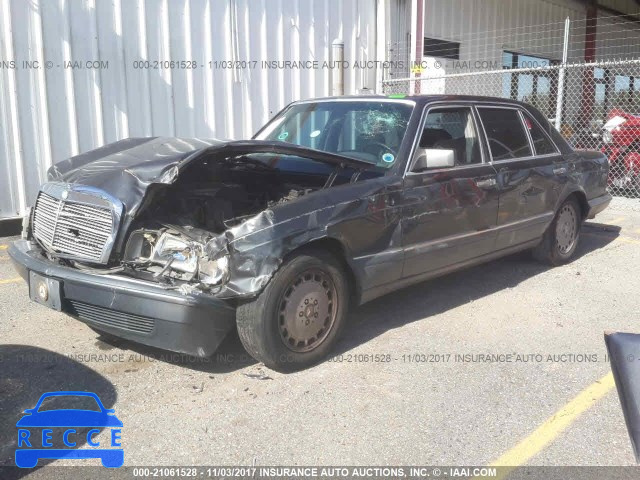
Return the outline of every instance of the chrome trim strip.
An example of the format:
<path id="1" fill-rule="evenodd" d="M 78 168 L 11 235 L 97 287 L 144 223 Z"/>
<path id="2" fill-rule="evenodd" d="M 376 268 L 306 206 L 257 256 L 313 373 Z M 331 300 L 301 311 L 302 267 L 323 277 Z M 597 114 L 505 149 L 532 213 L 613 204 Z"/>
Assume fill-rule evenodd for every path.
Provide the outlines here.
<path id="1" fill-rule="evenodd" d="M 504 231 L 508 231 L 517 227 L 521 225 L 525 225 L 527 226 L 542 223 L 546 220 L 552 220 L 555 214 L 553 211 L 543 213 L 527 218 L 518 220 L 501 225 L 497 226 L 496 230 L 498 234 Z"/>
<path id="2" fill-rule="evenodd" d="M 494 165 L 500 165 L 506 162 L 514 162 L 529 161 L 538 159 L 542 159 L 559 155 L 560 154 L 546 154 L 542 155 L 539 155 L 531 156 L 516 158 L 500 160 L 492 161 L 491 164 Z"/>
<path id="3" fill-rule="evenodd" d="M 404 248 L 390 248 L 392 249 L 387 249 L 380 252 L 354 257 L 353 258 L 354 261 L 365 259 L 373 257 L 390 256 L 400 253 L 404 251 Z M 379 262 L 382 263 L 384 262 Z"/>
<path id="4" fill-rule="evenodd" d="M 439 239 L 431 240 L 412 245 L 410 248 L 406 248 L 404 252 L 410 252 L 415 250 L 433 246 L 433 248 L 429 248 L 429 250 L 451 247 L 449 243 L 475 236 L 486 234 L 499 234 L 503 231 L 508 230 L 523 224 L 534 224 L 541 223 L 546 219 L 553 218 L 554 212 L 547 212 L 535 216 L 482 230 L 453 235 Z"/>
<path id="5" fill-rule="evenodd" d="M 479 163 L 477 164 L 467 165 L 463 165 L 452 167 L 435 169 L 431 169 L 419 172 L 412 172 L 410 171 L 406 173 L 406 177 L 410 176 L 430 174 L 436 173 L 451 172 L 469 169 L 482 167 L 491 165 L 488 163 Z"/>

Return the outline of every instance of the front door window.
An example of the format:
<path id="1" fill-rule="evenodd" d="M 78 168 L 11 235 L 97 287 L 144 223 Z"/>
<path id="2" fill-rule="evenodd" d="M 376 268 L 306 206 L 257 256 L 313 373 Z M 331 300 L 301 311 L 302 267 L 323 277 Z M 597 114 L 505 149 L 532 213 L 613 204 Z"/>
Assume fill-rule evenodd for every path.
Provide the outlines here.
<path id="1" fill-rule="evenodd" d="M 473 119 L 473 115 L 470 107 L 454 107 L 430 110 L 427 116 L 425 124 L 420 140 L 420 148 L 437 149 L 449 149 L 454 151 L 454 157 L 456 166 L 482 163 L 482 159 L 479 140 Z"/>

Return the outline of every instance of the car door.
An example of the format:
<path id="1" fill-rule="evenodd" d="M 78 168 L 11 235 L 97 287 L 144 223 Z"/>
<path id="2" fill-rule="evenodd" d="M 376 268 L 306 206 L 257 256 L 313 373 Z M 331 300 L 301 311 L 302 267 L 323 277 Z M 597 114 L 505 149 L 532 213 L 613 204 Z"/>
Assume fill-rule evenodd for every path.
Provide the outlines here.
<path id="1" fill-rule="evenodd" d="M 488 160 L 480 132 L 477 116 L 471 104 L 449 104 L 427 106 L 419 132 L 418 147 L 408 165 L 404 180 L 402 219 L 403 248 L 405 249 L 404 278 L 431 274 L 491 252 L 494 248 L 498 203 L 496 172 Z M 441 168 L 419 168 L 420 155 L 435 158 L 452 150 L 454 157 L 453 166 Z"/>
<path id="2" fill-rule="evenodd" d="M 499 193 L 496 246 L 498 250 L 535 240 L 541 236 L 553 217 L 554 210 L 560 189 L 559 176 L 566 172 L 566 166 L 559 151 L 535 119 L 523 110 L 514 106 L 489 105 L 477 107 L 478 114 L 486 136 L 492 163 L 496 170 Z"/>

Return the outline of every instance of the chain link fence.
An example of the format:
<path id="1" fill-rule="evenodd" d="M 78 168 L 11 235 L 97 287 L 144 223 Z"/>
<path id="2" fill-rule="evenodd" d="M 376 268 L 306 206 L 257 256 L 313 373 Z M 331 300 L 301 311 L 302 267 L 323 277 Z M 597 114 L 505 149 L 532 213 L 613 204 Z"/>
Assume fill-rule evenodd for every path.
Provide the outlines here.
<path id="1" fill-rule="evenodd" d="M 476 57 L 470 60 L 451 59 L 451 42 L 437 46 L 430 45 L 432 57 L 427 57 L 419 64 L 407 62 L 410 68 L 401 79 L 397 67 L 383 83 L 383 94 L 437 94 L 480 95 L 520 100 L 537 107 L 561 133 L 575 149 L 599 150 L 606 154 L 610 163 L 609 191 L 614 195 L 640 197 L 640 23 L 609 17 L 598 21 L 598 29 L 592 30 L 582 21 L 532 26 L 525 32 L 514 32 L 493 36 L 491 49 L 470 38 Z M 500 60 L 496 60 L 495 49 L 496 37 L 502 45 Z M 578 56 L 584 53 L 594 61 L 577 61 Z M 508 35 L 517 45 L 510 50 L 507 42 Z M 552 51 L 559 52 L 563 60 L 553 60 Z M 481 54 L 493 50 L 493 56 Z M 625 58 L 615 58 L 615 54 L 623 54 Z"/>

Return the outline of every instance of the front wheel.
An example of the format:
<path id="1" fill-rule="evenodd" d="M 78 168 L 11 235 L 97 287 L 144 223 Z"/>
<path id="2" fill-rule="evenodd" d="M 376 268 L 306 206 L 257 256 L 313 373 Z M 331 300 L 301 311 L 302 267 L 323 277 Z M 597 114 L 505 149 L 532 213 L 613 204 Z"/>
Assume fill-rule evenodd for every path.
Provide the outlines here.
<path id="1" fill-rule="evenodd" d="M 241 341 L 250 355 L 270 368 L 282 372 L 298 370 L 315 364 L 327 355 L 335 343 L 344 325 L 349 299 L 347 283 L 343 268 L 334 256 L 324 251 L 310 249 L 293 256 L 279 269 L 259 296 L 251 301 L 241 304 L 236 311 L 237 327 Z"/>
<path id="2" fill-rule="evenodd" d="M 577 201 L 573 198 L 569 198 L 561 205 L 552 222 L 543 236 L 542 240 L 538 246 L 534 248 L 533 253 L 535 258 L 545 263 L 553 265 L 560 265 L 569 261 L 576 251 L 578 243 L 582 217 L 581 213 L 581 209 Z"/>

